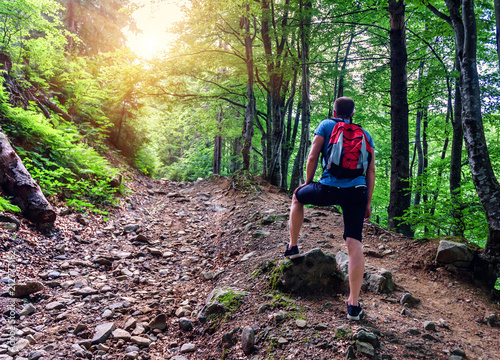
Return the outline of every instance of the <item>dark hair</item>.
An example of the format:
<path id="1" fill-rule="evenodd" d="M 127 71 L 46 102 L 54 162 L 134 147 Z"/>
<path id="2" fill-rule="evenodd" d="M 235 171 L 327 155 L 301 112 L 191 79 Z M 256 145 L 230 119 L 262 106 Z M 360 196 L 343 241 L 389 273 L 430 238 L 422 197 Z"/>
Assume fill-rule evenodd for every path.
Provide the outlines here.
<path id="1" fill-rule="evenodd" d="M 349 97 L 339 97 L 334 103 L 333 109 L 340 118 L 351 118 L 354 112 L 354 110 L 355 104 L 353 99 Z"/>

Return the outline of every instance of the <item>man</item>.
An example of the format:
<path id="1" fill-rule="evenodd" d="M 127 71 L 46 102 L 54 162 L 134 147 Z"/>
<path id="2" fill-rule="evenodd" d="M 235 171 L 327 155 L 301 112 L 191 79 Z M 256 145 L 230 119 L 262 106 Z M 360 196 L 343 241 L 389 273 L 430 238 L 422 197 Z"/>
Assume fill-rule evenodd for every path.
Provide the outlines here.
<path id="1" fill-rule="evenodd" d="M 375 180 L 374 153 L 368 167 L 367 174 L 353 178 L 345 178 L 339 179 L 335 177 L 325 168 L 319 182 L 313 182 L 314 175 L 318 164 L 320 153 L 326 159 L 330 136 L 335 125 L 338 121 L 351 122 L 354 114 L 354 101 L 348 97 L 340 97 L 334 102 L 333 119 L 328 119 L 321 122 L 316 130 L 315 135 L 306 164 L 306 182 L 294 191 L 290 213 L 290 241 L 285 250 L 285 257 L 300 253 L 297 244 L 299 235 L 303 222 L 305 204 L 311 204 L 321 206 L 339 205 L 342 209 L 344 224 L 344 234 L 349 256 L 349 264 L 348 273 L 350 289 L 350 293 L 347 303 L 348 319 L 359 320 L 362 315 L 362 310 L 358 300 L 362 284 L 364 272 L 364 260 L 362 246 L 362 233 L 363 225 L 371 216 L 371 203 Z M 373 149 L 373 141 L 368 132 L 364 131 Z"/>

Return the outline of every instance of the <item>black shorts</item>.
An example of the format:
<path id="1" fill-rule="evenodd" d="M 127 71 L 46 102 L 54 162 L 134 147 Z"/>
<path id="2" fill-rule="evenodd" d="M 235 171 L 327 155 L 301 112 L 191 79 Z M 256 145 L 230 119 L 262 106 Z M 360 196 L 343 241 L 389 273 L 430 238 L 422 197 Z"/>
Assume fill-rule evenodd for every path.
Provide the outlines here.
<path id="1" fill-rule="evenodd" d="M 362 232 L 368 197 L 367 186 L 362 186 L 343 188 L 334 187 L 315 182 L 301 188 L 296 194 L 297 200 L 304 205 L 309 204 L 320 206 L 324 206 L 339 205 L 343 211 L 344 229 L 343 239 L 350 237 L 362 241 Z"/>

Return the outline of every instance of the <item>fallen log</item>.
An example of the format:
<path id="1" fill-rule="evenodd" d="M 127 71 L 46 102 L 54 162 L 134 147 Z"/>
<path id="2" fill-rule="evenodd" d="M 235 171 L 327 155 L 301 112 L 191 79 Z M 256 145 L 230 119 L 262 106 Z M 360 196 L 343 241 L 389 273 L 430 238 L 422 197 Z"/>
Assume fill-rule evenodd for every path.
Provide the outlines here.
<path id="1" fill-rule="evenodd" d="M 31 176 L 25 167 L 4 133 L 0 131 L 0 185 L 6 195 L 14 197 L 12 202 L 21 208 L 23 215 L 32 222 L 39 225 L 49 225 L 53 224 L 56 218 L 56 214 L 52 207 L 43 194 L 40 188 Z"/>

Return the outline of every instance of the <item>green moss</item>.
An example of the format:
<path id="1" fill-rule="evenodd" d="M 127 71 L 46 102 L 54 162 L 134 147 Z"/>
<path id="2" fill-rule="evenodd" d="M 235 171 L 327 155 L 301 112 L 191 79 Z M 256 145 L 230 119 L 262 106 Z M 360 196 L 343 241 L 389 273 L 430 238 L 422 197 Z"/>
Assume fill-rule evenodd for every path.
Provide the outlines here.
<path id="1" fill-rule="evenodd" d="M 242 299 L 243 301 L 244 296 L 241 294 L 236 293 L 230 290 L 224 294 L 220 296 L 217 300 L 227 308 L 229 312 L 234 312 L 241 304 Z"/>
<path id="2" fill-rule="evenodd" d="M 283 261 L 271 271 L 269 278 L 268 284 L 271 289 L 276 290 L 282 287 L 283 280 L 282 279 L 284 271 L 288 268 L 292 266 L 293 266 L 293 262 L 289 260 L 284 260 L 286 261 Z"/>
<path id="3" fill-rule="evenodd" d="M 500 290 L 500 277 L 498 278 L 497 278 L 496 282 L 494 287 L 495 287 L 496 290 Z"/>

